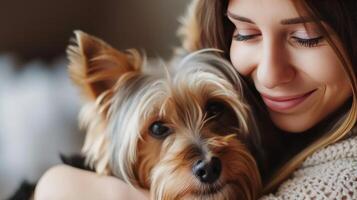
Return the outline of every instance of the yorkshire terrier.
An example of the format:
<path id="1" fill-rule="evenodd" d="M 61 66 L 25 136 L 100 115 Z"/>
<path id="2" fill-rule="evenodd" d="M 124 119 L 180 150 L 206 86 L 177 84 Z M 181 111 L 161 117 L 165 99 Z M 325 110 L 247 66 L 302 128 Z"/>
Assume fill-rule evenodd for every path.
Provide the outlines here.
<path id="1" fill-rule="evenodd" d="M 87 131 L 83 151 L 88 163 L 100 174 L 114 175 L 132 186 L 150 190 L 151 200 L 212 200 L 235 199 L 256 199 L 260 192 L 262 183 L 252 148 L 259 140 L 250 109 L 243 97 L 242 83 L 237 73 L 230 63 L 219 56 L 217 52 L 212 50 L 204 50 L 181 56 L 168 63 L 151 63 L 136 50 L 119 51 L 97 38 L 76 30 L 74 43 L 68 47 L 68 56 L 70 60 L 69 71 L 71 77 L 80 89 L 86 102 L 80 114 L 80 123 Z"/>

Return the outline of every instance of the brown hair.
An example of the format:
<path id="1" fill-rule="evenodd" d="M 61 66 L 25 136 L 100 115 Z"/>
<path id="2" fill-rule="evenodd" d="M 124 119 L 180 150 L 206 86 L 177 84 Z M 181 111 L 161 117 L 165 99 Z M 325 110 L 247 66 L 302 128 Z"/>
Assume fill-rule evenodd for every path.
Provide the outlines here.
<path id="1" fill-rule="evenodd" d="M 268 183 L 265 188 L 265 192 L 269 192 L 276 188 L 280 183 L 288 178 L 294 170 L 296 170 L 305 159 L 314 152 L 330 144 L 337 142 L 348 134 L 355 124 L 357 116 L 357 85 L 356 81 L 357 55 L 357 4 L 356 0 L 302 0 L 298 1 L 292 1 L 300 14 L 304 12 L 315 21 L 325 36 L 339 58 L 349 79 L 353 93 L 352 101 L 352 105 L 345 117 L 331 130 L 323 135 L 304 149 L 284 165 L 278 171 Z M 183 24 L 179 32 L 183 40 L 183 46 L 186 50 L 191 51 L 203 48 L 218 48 L 225 52 L 224 56 L 229 60 L 229 50 L 232 36 L 234 29 L 234 25 L 230 22 L 226 16 L 228 0 L 194 0 L 191 8 L 182 22 Z M 335 34 L 339 40 L 338 42 L 331 40 L 331 34 Z M 191 38 L 189 33 L 195 32 L 196 38 Z M 329 25 L 326 28 L 323 24 Z M 186 29 L 190 26 L 190 30 Z"/>

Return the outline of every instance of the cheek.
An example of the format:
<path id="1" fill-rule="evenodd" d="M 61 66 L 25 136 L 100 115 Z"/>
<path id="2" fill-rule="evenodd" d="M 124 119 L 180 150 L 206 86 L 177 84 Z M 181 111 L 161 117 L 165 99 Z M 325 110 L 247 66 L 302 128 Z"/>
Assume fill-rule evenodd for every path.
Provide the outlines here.
<path id="1" fill-rule="evenodd" d="M 327 85 L 337 85 L 346 83 L 348 80 L 347 76 L 344 71 L 342 65 L 340 61 L 332 49 L 327 47 L 322 49 L 318 51 L 313 51 L 302 54 L 296 59 L 297 65 L 303 73 L 316 82 L 320 84 Z"/>
<path id="2" fill-rule="evenodd" d="M 238 42 L 232 41 L 231 47 L 230 50 L 230 55 L 231 61 L 233 65 L 241 75 L 246 76 L 251 76 L 251 73 L 254 71 L 255 61 L 257 54 L 255 52 L 254 54 L 255 48 L 250 47 L 246 46 L 243 44 L 238 44 Z"/>
<path id="3" fill-rule="evenodd" d="M 150 181 L 150 176 L 151 170 L 159 160 L 159 156 L 161 152 L 161 142 L 153 138 L 147 133 L 143 135 L 143 139 L 139 140 L 137 151 L 137 160 L 135 170 L 136 168 L 138 183 L 139 181 L 140 186 L 144 188 L 149 188 L 150 184 L 149 179 Z"/>

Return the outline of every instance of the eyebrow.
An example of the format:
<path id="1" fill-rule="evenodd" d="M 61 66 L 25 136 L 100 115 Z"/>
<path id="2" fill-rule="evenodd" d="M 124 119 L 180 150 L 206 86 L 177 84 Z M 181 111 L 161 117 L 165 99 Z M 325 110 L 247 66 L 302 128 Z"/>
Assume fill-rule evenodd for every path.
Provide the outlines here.
<path id="1" fill-rule="evenodd" d="M 314 20 L 310 17 L 304 17 L 303 16 L 299 17 L 286 19 L 281 20 L 280 23 L 280 24 L 284 25 L 288 25 L 304 23 L 312 22 Z M 227 11 L 226 15 L 231 18 L 235 20 L 242 21 L 240 22 L 245 22 L 253 24 L 256 24 L 251 19 L 241 16 L 234 14 L 228 11 Z"/>
<path id="2" fill-rule="evenodd" d="M 235 20 L 236 20 L 249 23 L 254 24 L 255 24 L 251 19 L 241 16 L 234 14 L 228 11 L 227 11 L 226 15 L 231 18 Z"/>
<path id="3" fill-rule="evenodd" d="M 288 19 L 284 19 L 279 22 L 284 25 L 296 24 L 305 23 L 311 22 L 314 20 L 310 17 L 306 17 L 302 16 L 300 17 L 292 18 Z"/>

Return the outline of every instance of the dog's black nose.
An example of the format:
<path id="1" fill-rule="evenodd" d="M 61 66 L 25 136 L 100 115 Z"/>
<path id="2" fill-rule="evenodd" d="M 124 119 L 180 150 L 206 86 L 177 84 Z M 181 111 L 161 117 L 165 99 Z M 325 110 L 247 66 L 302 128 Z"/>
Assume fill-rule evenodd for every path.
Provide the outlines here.
<path id="1" fill-rule="evenodd" d="M 200 160 L 197 161 L 193 166 L 192 170 L 195 176 L 198 177 L 199 180 L 204 183 L 213 183 L 219 178 L 221 171 L 222 167 L 220 159 L 216 157 L 212 157 L 210 161 Z"/>

